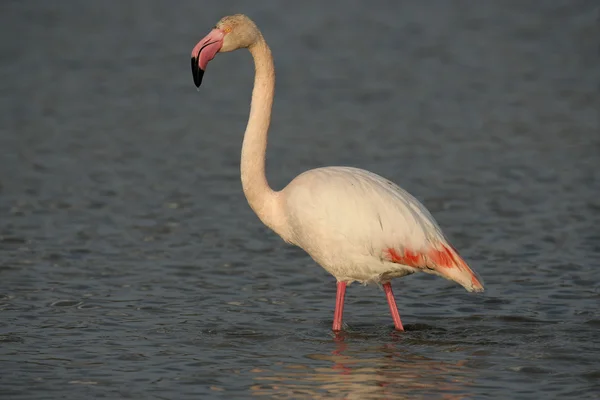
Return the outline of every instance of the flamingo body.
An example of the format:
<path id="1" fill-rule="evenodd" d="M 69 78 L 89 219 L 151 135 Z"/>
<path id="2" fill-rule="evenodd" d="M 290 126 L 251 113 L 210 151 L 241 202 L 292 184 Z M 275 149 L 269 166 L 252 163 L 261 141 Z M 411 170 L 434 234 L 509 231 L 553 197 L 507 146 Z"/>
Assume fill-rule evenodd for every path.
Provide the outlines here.
<path id="1" fill-rule="evenodd" d="M 276 192 L 269 187 L 265 173 L 265 154 L 273 100 L 275 76 L 271 52 L 258 28 L 248 17 L 239 14 L 223 18 L 210 33 L 195 46 L 192 52 L 192 70 L 196 86 L 200 85 L 208 62 L 218 53 L 247 47 L 253 56 L 256 71 L 250 113 L 242 147 L 241 168 L 242 187 L 249 204 L 261 220 L 286 241 L 302 248 L 319 264 L 337 279 L 337 293 L 333 327 L 334 331 L 341 330 L 344 299 L 346 285 L 356 281 L 363 283 L 382 283 L 396 329 L 403 330 L 390 283 L 392 279 L 421 271 L 437 275 L 455 281 L 469 291 L 483 291 L 483 287 L 476 275 L 448 242 L 434 219 L 424 206 L 410 194 L 385 178 L 365 170 L 348 167 L 329 167 L 310 170 L 298 176 L 281 191 Z"/>
<path id="2" fill-rule="evenodd" d="M 326 167 L 308 171 L 298 176 L 282 191 L 289 230 L 289 241 L 305 250 L 319 264 L 339 280 L 349 283 L 356 281 L 363 283 L 378 282 L 387 282 L 394 278 L 404 276 L 421 270 L 445 276 L 443 268 L 450 269 L 438 264 L 439 257 L 431 256 L 429 262 L 420 263 L 416 258 L 430 255 L 449 246 L 439 226 L 424 206 L 410 194 L 392 182 L 378 175 L 361 169 L 346 167 Z M 465 288 L 471 289 L 471 275 Z M 415 260 L 411 260 L 406 254 L 415 254 Z"/>

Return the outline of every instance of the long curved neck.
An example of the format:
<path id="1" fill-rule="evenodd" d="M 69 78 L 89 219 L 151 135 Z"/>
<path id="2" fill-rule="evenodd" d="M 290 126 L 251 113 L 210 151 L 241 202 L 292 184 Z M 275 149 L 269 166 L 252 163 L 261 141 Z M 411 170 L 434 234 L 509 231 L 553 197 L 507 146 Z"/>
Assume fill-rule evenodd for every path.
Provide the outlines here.
<path id="1" fill-rule="evenodd" d="M 250 114 L 243 141 L 241 159 L 241 178 L 243 190 L 249 204 L 262 222 L 273 229 L 277 223 L 277 195 L 268 184 L 265 172 L 265 162 L 268 130 L 270 123 L 274 93 L 275 79 L 273 60 L 270 49 L 261 35 L 257 41 L 248 48 L 253 57 L 255 66 L 255 77 L 252 95 Z"/>

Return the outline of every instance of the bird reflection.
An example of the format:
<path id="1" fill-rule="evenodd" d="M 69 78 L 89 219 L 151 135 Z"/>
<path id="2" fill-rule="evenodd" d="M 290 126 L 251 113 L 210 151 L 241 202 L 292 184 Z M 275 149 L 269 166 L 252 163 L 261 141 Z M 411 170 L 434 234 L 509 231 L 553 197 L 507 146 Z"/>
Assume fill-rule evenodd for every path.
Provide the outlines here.
<path id="1" fill-rule="evenodd" d="M 399 348 L 397 342 L 403 340 L 394 334 L 389 342 L 383 345 L 369 346 L 363 341 L 351 340 L 342 332 L 334 338 L 335 349 L 329 354 L 313 354 L 306 357 L 316 361 L 310 364 L 322 364 L 317 367 L 300 364 L 291 364 L 281 363 L 276 370 L 257 369 L 255 379 L 257 383 L 252 386 L 252 395 L 279 399 L 298 398 L 308 398 L 317 399 L 334 397 L 348 399 L 389 399 L 431 397 L 446 399 L 459 399 L 471 397 L 468 388 L 471 380 L 469 376 L 473 371 L 466 367 L 466 361 L 450 362 L 437 361 Z"/>

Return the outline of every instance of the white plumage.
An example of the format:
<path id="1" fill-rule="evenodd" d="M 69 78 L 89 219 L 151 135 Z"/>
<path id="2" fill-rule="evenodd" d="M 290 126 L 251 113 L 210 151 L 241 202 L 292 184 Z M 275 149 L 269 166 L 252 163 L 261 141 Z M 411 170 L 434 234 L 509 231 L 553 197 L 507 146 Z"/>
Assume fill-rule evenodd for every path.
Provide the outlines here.
<path id="1" fill-rule="evenodd" d="M 282 191 L 291 232 L 291 242 L 304 249 L 318 263 L 339 280 L 348 282 L 357 281 L 364 283 L 385 281 L 392 277 L 401 276 L 415 272 L 415 268 L 385 261 L 385 250 L 399 246 L 406 247 L 418 252 L 426 252 L 435 243 L 445 243 L 442 232 L 428 211 L 411 195 L 390 181 L 368 171 L 347 167 L 327 167 L 308 171 L 298 176 Z"/>

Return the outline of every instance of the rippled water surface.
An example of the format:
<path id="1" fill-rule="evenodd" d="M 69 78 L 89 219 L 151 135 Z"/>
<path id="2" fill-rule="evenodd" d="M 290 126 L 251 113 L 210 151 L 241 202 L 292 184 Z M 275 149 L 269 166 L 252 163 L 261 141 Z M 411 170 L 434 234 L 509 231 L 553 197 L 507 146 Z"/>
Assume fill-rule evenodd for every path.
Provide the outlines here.
<path id="1" fill-rule="evenodd" d="M 50 2 L 5 0 L 0 7 L 0 374 L 2 399 L 40 399 L 345 398 L 352 399 L 409 398 L 598 398 L 600 391 L 600 230 L 599 24 L 597 1 L 314 1 L 296 2 L 196 1 Z M 299 249 L 288 246 L 259 222 L 244 200 L 239 179 L 239 153 L 248 110 L 253 71 L 247 51 L 217 56 L 208 69 L 201 92 L 195 91 L 189 66 L 189 51 L 222 15 L 245 11 L 259 24 L 274 52 L 279 82 L 268 153 L 270 183 L 278 189 L 305 169 L 327 165 L 350 165 L 365 168 L 394 180 L 419 198 L 433 213 L 453 243 L 485 280 L 487 292 L 471 296 L 456 284 L 421 274 L 395 281 L 396 297 L 407 333 L 395 334 L 382 290 L 354 285 L 346 293 L 345 333 L 336 338 L 331 333 L 336 281 Z"/>

